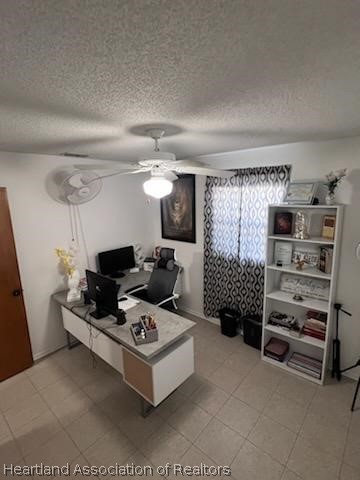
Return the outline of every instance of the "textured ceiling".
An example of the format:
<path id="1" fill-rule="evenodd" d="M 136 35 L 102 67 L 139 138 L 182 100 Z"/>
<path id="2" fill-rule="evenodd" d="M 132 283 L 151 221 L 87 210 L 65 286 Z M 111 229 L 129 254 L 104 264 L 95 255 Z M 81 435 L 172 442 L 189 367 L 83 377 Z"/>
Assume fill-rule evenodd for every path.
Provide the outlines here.
<path id="1" fill-rule="evenodd" d="M 360 0 L 25 0 L 0 0 L 0 150 L 45 153 L 75 152 L 88 154 L 96 158 L 127 160 L 134 159 L 152 148 L 151 141 L 135 134 L 137 125 L 156 123 L 172 124 L 181 132 L 163 139 L 163 149 L 175 152 L 179 158 L 273 144 L 356 135 L 360 133 Z"/>

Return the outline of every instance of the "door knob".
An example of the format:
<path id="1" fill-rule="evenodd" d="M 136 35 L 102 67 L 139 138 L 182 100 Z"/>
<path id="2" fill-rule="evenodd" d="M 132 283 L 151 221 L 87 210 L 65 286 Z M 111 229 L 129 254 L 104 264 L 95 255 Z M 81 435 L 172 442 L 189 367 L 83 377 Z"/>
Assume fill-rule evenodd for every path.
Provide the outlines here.
<path id="1" fill-rule="evenodd" d="M 12 293 L 13 296 L 16 297 L 17 297 L 21 295 L 21 289 L 14 289 Z"/>

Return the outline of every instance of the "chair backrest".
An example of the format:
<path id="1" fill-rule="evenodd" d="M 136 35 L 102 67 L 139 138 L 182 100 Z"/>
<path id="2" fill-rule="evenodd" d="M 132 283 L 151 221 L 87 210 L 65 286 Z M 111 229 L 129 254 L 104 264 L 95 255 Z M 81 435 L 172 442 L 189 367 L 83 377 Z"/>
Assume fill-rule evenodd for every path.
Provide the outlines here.
<path id="1" fill-rule="evenodd" d="M 147 294 L 149 299 L 151 303 L 157 303 L 169 297 L 173 294 L 174 288 L 177 280 L 178 274 L 180 269 L 178 265 L 174 265 L 174 269 L 170 271 L 165 268 L 154 268 L 148 283 Z"/>

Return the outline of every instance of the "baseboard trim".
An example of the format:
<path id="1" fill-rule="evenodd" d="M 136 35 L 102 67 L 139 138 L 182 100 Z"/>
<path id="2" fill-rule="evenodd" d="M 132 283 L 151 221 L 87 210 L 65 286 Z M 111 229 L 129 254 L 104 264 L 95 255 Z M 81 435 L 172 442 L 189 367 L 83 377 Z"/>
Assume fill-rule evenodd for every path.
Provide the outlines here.
<path id="1" fill-rule="evenodd" d="M 180 309 L 185 312 L 198 317 L 204 320 L 208 321 L 213 324 L 218 325 L 219 325 L 219 319 L 218 319 L 211 317 L 206 317 L 204 314 L 188 308 L 186 307 L 179 306 Z"/>
<path id="2" fill-rule="evenodd" d="M 47 350 L 41 351 L 43 352 L 38 352 L 38 353 L 33 355 L 33 360 L 36 361 L 40 360 L 40 359 L 45 357 L 57 351 L 66 346 L 66 341 L 65 341 L 57 346 L 56 346 Z"/>

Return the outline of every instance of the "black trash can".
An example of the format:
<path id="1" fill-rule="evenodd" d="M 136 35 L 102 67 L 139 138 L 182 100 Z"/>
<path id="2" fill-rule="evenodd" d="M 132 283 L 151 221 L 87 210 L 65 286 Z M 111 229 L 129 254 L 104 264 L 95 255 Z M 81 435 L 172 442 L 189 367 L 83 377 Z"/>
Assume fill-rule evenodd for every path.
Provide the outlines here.
<path id="1" fill-rule="evenodd" d="M 244 342 L 249 345 L 261 351 L 262 327 L 262 323 L 261 319 L 259 315 L 247 315 L 242 317 L 242 321 Z"/>
<path id="2" fill-rule="evenodd" d="M 220 321 L 221 323 L 221 333 L 229 337 L 233 337 L 237 335 L 237 328 L 240 318 L 240 314 L 238 311 L 227 308 L 223 308 L 219 310 Z"/>

